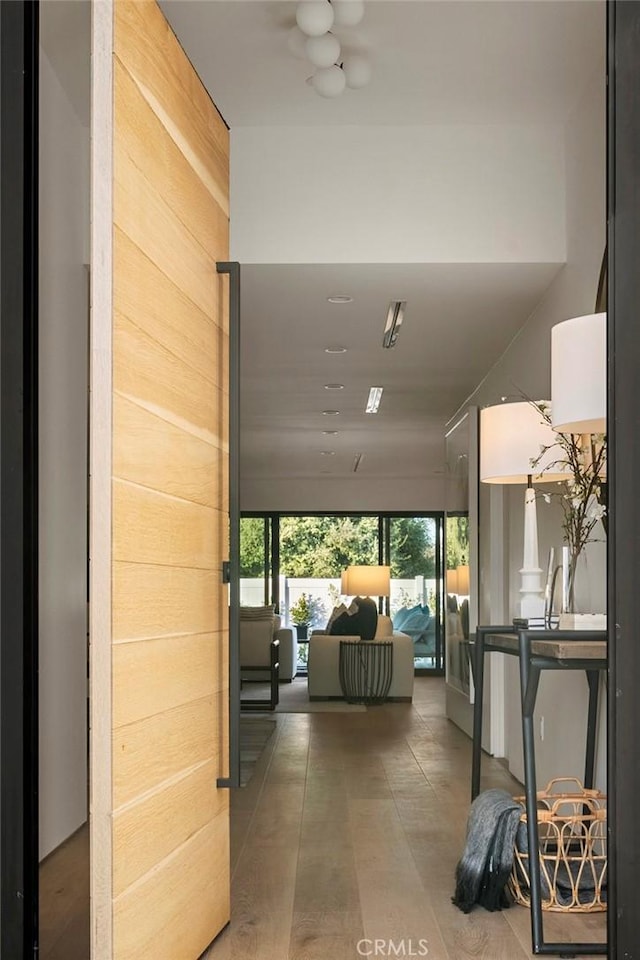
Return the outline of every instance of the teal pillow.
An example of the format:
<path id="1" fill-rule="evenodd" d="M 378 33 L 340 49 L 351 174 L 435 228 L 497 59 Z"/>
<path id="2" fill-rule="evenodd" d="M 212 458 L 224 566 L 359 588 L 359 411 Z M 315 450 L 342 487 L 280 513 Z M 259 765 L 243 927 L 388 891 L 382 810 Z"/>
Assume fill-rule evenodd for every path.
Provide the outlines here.
<path id="1" fill-rule="evenodd" d="M 417 617 L 421 618 L 423 615 L 423 609 L 419 603 L 410 608 L 404 607 L 397 611 L 393 618 L 393 628 L 402 631 L 403 626 L 407 626 L 409 622 Z"/>
<path id="2" fill-rule="evenodd" d="M 431 612 L 427 606 L 422 607 L 419 603 L 418 606 L 409 611 L 409 615 L 404 622 L 403 626 L 404 630 L 412 630 L 419 631 L 426 630 L 431 619 Z"/>

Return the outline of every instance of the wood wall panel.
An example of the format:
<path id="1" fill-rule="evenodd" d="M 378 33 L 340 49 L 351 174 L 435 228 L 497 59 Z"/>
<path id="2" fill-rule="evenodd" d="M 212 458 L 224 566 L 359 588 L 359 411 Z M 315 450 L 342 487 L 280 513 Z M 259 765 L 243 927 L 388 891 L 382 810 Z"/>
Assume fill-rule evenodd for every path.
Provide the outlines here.
<path id="1" fill-rule="evenodd" d="M 216 655 L 223 638 L 215 634 L 202 634 L 193 636 L 180 636 L 156 638 L 145 641 L 115 644 L 113 654 L 113 683 L 114 689 L 113 720 L 115 728 L 149 717 L 185 703 L 201 699 L 219 691 L 224 685 L 223 678 L 216 676 Z"/>
<path id="2" fill-rule="evenodd" d="M 166 119 L 165 125 L 168 135 L 174 139 L 189 158 L 195 174 L 215 185 L 220 206 L 228 215 L 229 193 L 228 187 L 229 143 L 228 132 L 225 126 L 159 9 L 155 3 L 117 2 L 116 7 L 116 52 L 133 76 L 148 102 Z M 139 43 L 140 36 L 153 37 L 153 43 Z"/>
<path id="3" fill-rule="evenodd" d="M 212 508 L 218 508 L 225 491 L 221 490 L 223 454 L 215 445 L 189 433 L 123 396 L 115 394 L 113 400 L 113 413 L 116 442 L 114 446 L 113 457 L 115 475 L 125 480 Z"/>
<path id="4" fill-rule="evenodd" d="M 226 518 L 211 509 L 115 478 L 113 494 L 113 559 L 123 561 L 220 570 L 222 560 L 216 535 L 218 526 Z"/>
<path id="5" fill-rule="evenodd" d="M 177 286 L 206 314 L 212 315 L 216 312 L 217 291 L 210 257 L 167 204 L 153 185 L 128 157 L 123 147 L 117 140 L 114 161 L 115 172 L 114 189 L 114 222 L 161 270 Z M 115 290 L 117 304 L 117 286 Z"/>
<path id="6" fill-rule="evenodd" d="M 114 765 L 113 800 L 115 810 L 195 766 L 212 759 L 218 763 L 221 751 L 219 740 L 219 695 L 215 694 L 197 701 L 187 703 L 121 727 L 114 727 L 113 738 Z"/>
<path id="7" fill-rule="evenodd" d="M 110 584 L 110 811 L 112 863 L 108 910 L 114 946 L 100 960 L 195 960 L 229 919 L 229 848 L 228 793 L 217 789 L 216 780 L 228 767 L 228 597 L 221 580 L 221 564 L 228 555 L 228 333 L 228 281 L 216 273 L 216 260 L 228 260 L 228 131 L 154 0 L 104 0 L 115 29 L 108 80 L 113 104 L 113 192 L 109 220 L 113 262 L 111 319 L 112 421 L 110 476 L 111 501 Z"/>
<path id="8" fill-rule="evenodd" d="M 170 784 L 166 789 L 151 794 L 118 812 L 114 820 L 114 893 L 116 897 L 201 829 L 219 813 L 224 812 L 229 797 L 214 789 L 217 773 L 211 762 L 206 762 Z"/>
<path id="9" fill-rule="evenodd" d="M 133 165 L 144 172 L 144 176 L 187 230 L 211 257 L 226 242 L 228 233 L 228 218 L 202 180 L 193 176 L 193 168 L 173 140 L 167 137 L 161 121 L 144 99 L 139 89 L 125 68 L 116 59 L 115 70 L 116 108 L 121 119 L 120 127 L 122 134 L 119 145 Z"/>
<path id="10" fill-rule="evenodd" d="M 115 243 L 115 270 L 119 276 L 118 293 L 118 311 L 193 370 L 228 392 L 228 382 L 221 360 L 217 355 L 219 351 L 228 354 L 228 339 L 219 344 L 219 337 L 228 337 L 227 286 L 222 275 L 216 275 L 217 285 L 216 300 L 219 306 L 218 315 L 211 317 L 201 311 L 117 226 L 114 231 Z"/>
<path id="11" fill-rule="evenodd" d="M 220 929 L 227 921 L 230 913 L 229 893 L 225 899 L 219 896 L 219 877 L 228 870 L 229 846 L 226 809 L 179 848 L 154 871 L 150 873 L 115 900 L 115 955 L 131 960 L 185 960 L 198 957 L 209 943 L 211 925 Z"/>
<path id="12" fill-rule="evenodd" d="M 219 433 L 225 414 L 225 405 L 221 391 L 134 324 L 119 314 L 116 306 L 115 323 L 116 342 L 114 348 L 114 389 L 154 411 L 164 418 L 220 447 L 224 442 Z M 119 444 L 131 442 L 129 436 L 114 434 L 114 441 Z"/>
<path id="13" fill-rule="evenodd" d="M 228 613 L 224 606 L 226 590 L 221 584 L 218 571 L 168 567 L 152 564 L 115 562 L 113 566 L 113 591 L 116 601 L 114 605 L 113 642 L 165 636 L 173 636 L 182 632 L 189 634 L 204 633 L 212 624 L 215 633 L 225 630 L 228 622 Z"/>

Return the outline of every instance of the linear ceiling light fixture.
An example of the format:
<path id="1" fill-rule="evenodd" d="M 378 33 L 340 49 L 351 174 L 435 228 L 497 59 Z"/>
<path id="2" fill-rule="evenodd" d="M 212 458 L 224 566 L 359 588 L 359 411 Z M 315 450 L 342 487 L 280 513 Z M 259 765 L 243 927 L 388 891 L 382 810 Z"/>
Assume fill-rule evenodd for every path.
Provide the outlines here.
<path id="1" fill-rule="evenodd" d="M 335 98 L 340 96 L 346 88 L 358 89 L 368 84 L 372 74 L 371 64 L 367 57 L 351 48 L 362 45 L 352 33 L 347 37 L 350 49 L 344 51 L 343 42 L 334 29 L 344 27 L 350 28 L 359 24 L 364 15 L 364 0 L 302 0 L 296 6 L 296 24 L 290 28 L 288 39 L 289 50 L 295 57 L 309 61 L 316 71 L 306 81 L 323 98 Z"/>
<path id="2" fill-rule="evenodd" d="M 336 346 L 330 347 L 325 348 L 325 353 L 332 355 L 335 354 L 343 354 L 347 352 L 347 348 L 340 346 Z"/>
<path id="3" fill-rule="evenodd" d="M 390 302 L 383 337 L 383 347 L 388 349 L 394 347 L 397 341 L 399 330 L 403 322 L 406 301 L 392 301 Z"/>
<path id="4" fill-rule="evenodd" d="M 383 387 L 379 386 L 371 386 L 366 406 L 366 413 L 377 413 L 379 408 L 383 391 Z"/>
<path id="5" fill-rule="evenodd" d="M 328 302 L 332 304 L 345 304 L 353 302 L 353 297 L 346 295 L 334 295 L 327 297 Z"/>

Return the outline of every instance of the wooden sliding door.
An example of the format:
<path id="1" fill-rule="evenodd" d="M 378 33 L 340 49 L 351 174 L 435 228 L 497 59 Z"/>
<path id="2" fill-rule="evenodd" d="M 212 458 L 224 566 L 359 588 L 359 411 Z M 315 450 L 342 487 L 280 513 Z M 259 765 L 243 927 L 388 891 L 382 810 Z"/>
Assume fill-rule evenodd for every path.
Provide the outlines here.
<path id="1" fill-rule="evenodd" d="M 98 0 L 94 5 L 93 48 L 94 90 L 93 108 L 92 518 L 91 638 L 92 688 L 92 807 L 93 957 L 108 960 L 195 960 L 229 919 L 229 799 L 215 782 L 228 771 L 228 600 L 220 575 L 228 538 L 228 282 L 216 274 L 216 261 L 228 259 L 228 131 L 155 2 Z"/>

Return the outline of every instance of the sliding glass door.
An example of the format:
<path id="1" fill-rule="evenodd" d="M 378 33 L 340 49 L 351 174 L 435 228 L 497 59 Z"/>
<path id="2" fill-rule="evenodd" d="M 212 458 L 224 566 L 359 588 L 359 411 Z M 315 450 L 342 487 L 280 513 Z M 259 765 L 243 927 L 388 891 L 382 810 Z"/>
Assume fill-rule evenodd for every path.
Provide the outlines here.
<path id="1" fill-rule="evenodd" d="M 395 629 L 410 635 L 414 642 L 416 672 L 441 672 L 444 667 L 444 554 L 443 517 L 440 513 L 421 516 L 332 514 L 314 515 L 269 514 L 243 517 L 241 523 L 241 604 L 248 605 L 274 603 L 286 626 L 294 627 L 299 637 L 299 669 L 303 672 L 306 661 L 306 640 L 310 629 L 324 627 L 334 606 L 347 599 L 341 595 L 341 574 L 348 566 L 387 563 L 391 566 L 391 595 L 381 611 L 391 615 Z"/>
<path id="2" fill-rule="evenodd" d="M 386 519 L 388 558 L 391 568 L 391 585 L 390 610 L 395 630 L 408 634 L 413 640 L 416 672 L 443 672 L 442 618 L 443 604 L 442 563 L 442 520 L 438 516 L 420 517 L 391 517 Z"/>

